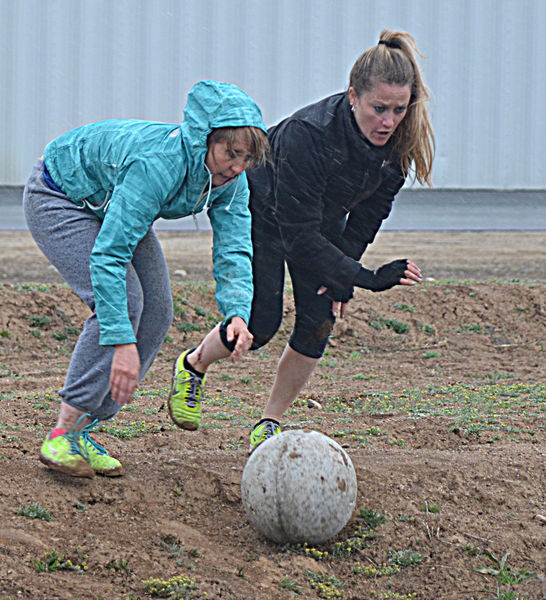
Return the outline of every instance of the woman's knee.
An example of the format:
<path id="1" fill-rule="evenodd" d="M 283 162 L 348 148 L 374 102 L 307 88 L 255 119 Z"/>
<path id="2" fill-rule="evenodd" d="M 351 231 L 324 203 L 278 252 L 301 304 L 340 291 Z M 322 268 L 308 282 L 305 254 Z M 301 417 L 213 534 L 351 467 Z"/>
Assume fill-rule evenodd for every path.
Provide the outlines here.
<path id="1" fill-rule="evenodd" d="M 317 359 L 321 358 L 328 343 L 335 321 L 332 315 L 321 321 L 307 321 L 303 323 L 297 321 L 293 332 L 289 341 L 289 345 L 296 351 L 305 356 Z"/>

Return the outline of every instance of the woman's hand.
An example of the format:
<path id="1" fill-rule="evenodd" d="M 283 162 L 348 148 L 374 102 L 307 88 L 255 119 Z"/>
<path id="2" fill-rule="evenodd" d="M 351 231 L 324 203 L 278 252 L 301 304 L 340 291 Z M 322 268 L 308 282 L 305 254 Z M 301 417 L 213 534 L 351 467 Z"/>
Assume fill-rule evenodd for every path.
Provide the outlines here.
<path id="1" fill-rule="evenodd" d="M 420 268 L 416 264 L 409 260 L 407 262 L 407 268 L 404 274 L 405 277 L 400 279 L 400 285 L 415 285 L 416 281 L 418 283 L 422 280 L 422 276 Z"/>
<path id="2" fill-rule="evenodd" d="M 235 361 L 241 358 L 251 347 L 253 340 L 253 336 L 248 329 L 244 320 L 240 317 L 233 317 L 226 330 L 227 337 L 227 341 L 230 342 L 237 339 L 234 349 L 231 354 L 232 360 Z"/>
<path id="3" fill-rule="evenodd" d="M 112 362 L 110 378 L 110 389 L 114 400 L 118 405 L 123 406 L 131 401 L 137 386 L 140 372 L 140 360 L 136 344 L 132 343 L 116 345 L 114 355 Z"/>
<path id="4" fill-rule="evenodd" d="M 349 301 L 345 302 L 337 301 L 333 301 L 332 304 L 331 311 L 334 317 L 340 316 L 340 318 L 344 318 L 347 312 Z M 328 288 L 325 286 L 320 286 L 317 292 L 317 295 L 322 295 L 328 291 Z"/>

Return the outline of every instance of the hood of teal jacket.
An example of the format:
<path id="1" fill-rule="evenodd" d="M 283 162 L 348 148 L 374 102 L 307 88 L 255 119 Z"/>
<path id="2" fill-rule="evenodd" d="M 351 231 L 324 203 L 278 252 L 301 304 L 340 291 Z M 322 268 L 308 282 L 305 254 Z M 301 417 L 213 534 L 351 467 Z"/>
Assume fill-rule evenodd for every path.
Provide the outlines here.
<path id="1" fill-rule="evenodd" d="M 263 122 L 261 110 L 251 97 L 234 84 L 209 80 L 197 82 L 190 91 L 184 111 L 184 118 L 181 124 L 182 138 L 186 147 L 188 164 L 190 173 L 200 173 L 204 168 L 207 149 L 207 138 L 213 129 L 224 127 L 235 127 L 252 126 L 260 129 L 267 134 L 267 130 Z"/>

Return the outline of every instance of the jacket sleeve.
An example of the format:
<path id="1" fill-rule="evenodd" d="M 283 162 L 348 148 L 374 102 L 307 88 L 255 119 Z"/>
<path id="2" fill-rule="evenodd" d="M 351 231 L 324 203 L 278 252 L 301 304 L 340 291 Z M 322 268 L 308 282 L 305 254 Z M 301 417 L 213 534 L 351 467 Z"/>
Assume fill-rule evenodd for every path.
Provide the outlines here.
<path id="1" fill-rule="evenodd" d="M 383 221 L 390 215 L 395 197 L 405 181 L 400 167 L 395 168 L 388 166 L 383 169 L 383 179 L 381 184 L 371 197 L 363 201 L 350 212 L 344 232 L 339 244 L 340 249 L 348 256 L 359 262 L 368 245 L 372 243 Z"/>
<path id="2" fill-rule="evenodd" d="M 330 280 L 335 279 L 337 284 L 343 286 L 351 285 L 361 265 L 337 247 L 321 234 L 323 197 L 328 173 L 331 168 L 328 149 L 320 132 L 312 130 L 310 126 L 296 120 L 285 123 L 284 128 L 275 145 L 275 213 L 285 250 L 290 260 Z"/>
<path id="3" fill-rule="evenodd" d="M 114 188 L 111 200 L 90 256 L 90 272 L 94 295 L 95 309 L 99 324 L 101 345 L 112 345 L 136 342 L 136 337 L 128 313 L 126 278 L 127 265 L 131 262 L 135 248 L 143 237 L 147 234 L 160 209 L 162 193 L 161 176 L 142 160 L 129 166 L 122 182 Z"/>
<path id="4" fill-rule="evenodd" d="M 237 316 L 241 317 L 245 322 L 249 322 L 253 293 L 252 263 L 251 218 L 248 206 L 249 192 L 246 174 L 242 173 L 213 203 L 208 213 L 213 233 L 213 273 L 216 283 L 216 299 L 219 310 L 227 319 Z"/>

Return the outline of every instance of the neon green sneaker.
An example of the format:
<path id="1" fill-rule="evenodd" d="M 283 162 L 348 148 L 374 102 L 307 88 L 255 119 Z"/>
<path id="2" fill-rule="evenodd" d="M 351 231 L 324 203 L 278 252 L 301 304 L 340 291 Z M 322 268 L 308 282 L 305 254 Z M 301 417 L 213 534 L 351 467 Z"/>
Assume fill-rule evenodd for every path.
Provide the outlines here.
<path id="1" fill-rule="evenodd" d="M 174 423 L 179 427 L 186 430 L 197 430 L 199 426 L 201 418 L 201 402 L 204 396 L 203 388 L 205 384 L 206 376 L 201 378 L 185 369 L 184 364 L 184 358 L 192 351 L 191 349 L 182 353 L 175 362 L 173 372 L 173 382 L 168 401 L 168 405 L 169 413 Z"/>
<path id="2" fill-rule="evenodd" d="M 65 473 L 74 477 L 83 477 L 92 478 L 95 476 L 95 472 L 89 463 L 81 449 L 79 442 L 80 436 L 78 431 L 69 431 L 50 440 L 50 433 L 44 441 L 40 449 L 39 460 L 51 469 Z"/>
<path id="3" fill-rule="evenodd" d="M 95 428 L 98 423 L 98 419 L 95 419 L 92 423 L 86 426 L 82 429 L 79 443 L 83 453 L 87 458 L 90 466 L 97 474 L 109 477 L 116 477 L 123 475 L 123 467 L 120 461 L 109 454 L 107 450 L 90 436 L 91 431 Z"/>
<path id="4" fill-rule="evenodd" d="M 250 434 L 249 455 L 261 444 L 275 435 L 280 434 L 282 430 L 278 422 L 272 419 L 263 419 L 255 425 Z"/>

